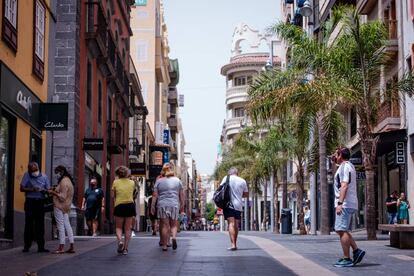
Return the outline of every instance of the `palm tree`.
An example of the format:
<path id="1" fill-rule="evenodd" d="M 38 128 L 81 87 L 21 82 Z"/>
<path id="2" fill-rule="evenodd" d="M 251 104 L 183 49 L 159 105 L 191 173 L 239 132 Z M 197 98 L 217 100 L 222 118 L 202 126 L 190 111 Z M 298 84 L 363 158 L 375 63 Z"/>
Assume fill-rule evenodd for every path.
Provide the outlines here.
<path id="1" fill-rule="evenodd" d="M 249 107 L 253 118 L 265 121 L 283 117 L 293 108 L 299 114 L 309 116 L 314 119 L 305 121 L 317 126 L 319 151 L 319 170 L 321 190 L 321 234 L 330 234 L 329 213 L 329 194 L 326 163 L 328 149 L 326 142 L 331 125 L 328 120 L 333 117 L 338 118 L 339 114 L 333 109 L 338 102 L 346 102 L 352 95 L 342 79 L 336 77 L 332 71 L 332 63 L 337 61 L 340 52 L 334 44 L 329 44 L 327 40 L 320 41 L 307 35 L 302 29 L 287 23 L 280 23 L 270 28 L 291 46 L 291 58 L 289 68 L 285 71 L 275 70 L 269 73 L 262 73 L 252 85 L 250 94 L 251 100 Z M 334 23 L 330 22 L 325 29 L 325 34 L 330 34 L 333 29 Z M 310 125 L 305 129 L 311 129 Z"/>
<path id="2" fill-rule="evenodd" d="M 341 62 L 337 63 L 335 69 L 339 77 L 347 81 L 347 85 L 351 88 L 354 94 L 356 112 L 359 119 L 359 127 L 358 132 L 360 140 L 366 177 L 366 225 L 368 240 L 376 239 L 376 219 L 375 196 L 375 164 L 376 152 L 379 136 L 373 131 L 377 123 L 378 101 L 381 93 L 380 88 L 375 85 L 379 82 L 381 75 L 381 68 L 385 67 L 389 58 L 386 51 L 387 41 L 387 36 L 386 28 L 383 22 L 379 21 L 370 21 L 366 23 L 362 23 L 356 7 L 339 7 L 334 12 L 336 17 L 340 18 L 343 25 L 343 31 L 336 43 L 343 51 L 341 57 Z M 413 79 L 411 74 L 407 74 L 402 80 L 392 87 L 390 87 L 386 94 L 396 95 L 406 93 L 413 94 Z"/>

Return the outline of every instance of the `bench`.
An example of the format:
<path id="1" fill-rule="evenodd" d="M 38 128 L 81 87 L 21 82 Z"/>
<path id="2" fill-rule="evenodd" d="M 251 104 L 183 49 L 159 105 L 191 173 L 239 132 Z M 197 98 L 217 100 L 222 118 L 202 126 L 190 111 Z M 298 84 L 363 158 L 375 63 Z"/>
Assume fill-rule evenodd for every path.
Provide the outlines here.
<path id="1" fill-rule="evenodd" d="M 379 224 L 377 229 L 390 232 L 390 246 L 402 249 L 414 249 L 414 225 L 392 224 Z"/>

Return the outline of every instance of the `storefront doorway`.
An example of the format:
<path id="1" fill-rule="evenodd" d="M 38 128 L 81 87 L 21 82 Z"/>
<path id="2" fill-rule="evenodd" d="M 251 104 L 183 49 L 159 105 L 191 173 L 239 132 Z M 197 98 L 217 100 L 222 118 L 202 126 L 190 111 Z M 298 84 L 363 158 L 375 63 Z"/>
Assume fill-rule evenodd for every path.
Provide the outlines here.
<path id="1" fill-rule="evenodd" d="M 0 108 L 0 238 L 13 239 L 13 233 L 13 185 L 14 143 L 11 141 L 15 141 L 15 119 Z"/>

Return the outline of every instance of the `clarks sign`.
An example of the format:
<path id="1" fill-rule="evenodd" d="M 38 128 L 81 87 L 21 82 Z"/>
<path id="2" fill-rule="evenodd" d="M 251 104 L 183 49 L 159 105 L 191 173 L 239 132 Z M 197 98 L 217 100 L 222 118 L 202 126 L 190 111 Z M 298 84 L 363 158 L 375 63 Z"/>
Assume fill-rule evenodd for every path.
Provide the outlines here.
<path id="1" fill-rule="evenodd" d="M 42 130 L 59 131 L 63 131 L 68 129 L 68 103 L 42 103 L 39 107 L 39 125 Z"/>

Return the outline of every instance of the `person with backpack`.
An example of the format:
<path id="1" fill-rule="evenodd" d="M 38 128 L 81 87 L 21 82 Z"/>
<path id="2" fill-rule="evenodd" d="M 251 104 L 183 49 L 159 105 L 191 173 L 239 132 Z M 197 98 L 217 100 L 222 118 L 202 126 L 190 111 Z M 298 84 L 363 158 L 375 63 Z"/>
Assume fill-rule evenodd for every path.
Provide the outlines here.
<path id="1" fill-rule="evenodd" d="M 339 235 L 341 244 L 343 251 L 343 257 L 336 262 L 335 267 L 350 267 L 361 262 L 366 252 L 360 249 L 359 249 L 351 234 L 350 235 L 352 215 L 357 212 L 358 206 L 356 179 L 356 171 L 354 166 L 349 160 L 351 155 L 349 148 L 342 148 L 337 149 L 332 159 L 339 166 L 335 174 L 334 183 L 335 199 L 334 203 L 336 216 L 335 221 L 335 232 Z M 350 250 L 351 246 L 353 250 L 353 259 L 350 259 Z"/>
<path id="2" fill-rule="evenodd" d="M 227 185 L 228 194 L 225 205 L 223 209 L 223 213 L 225 218 L 228 222 L 229 234 L 231 245 L 231 247 L 227 249 L 233 251 L 237 250 L 237 241 L 239 226 L 241 218 L 241 214 L 243 210 L 243 198 L 247 198 L 249 194 L 247 185 L 246 181 L 242 178 L 238 176 L 238 172 L 237 168 L 232 167 L 228 172 L 228 176 L 224 177 L 221 183 L 221 188 L 223 188 Z M 216 204 L 217 204 L 216 198 L 215 200 Z"/>

